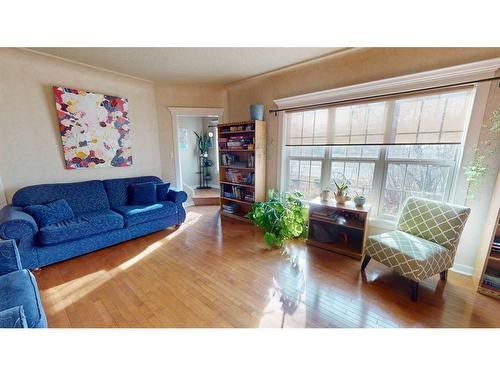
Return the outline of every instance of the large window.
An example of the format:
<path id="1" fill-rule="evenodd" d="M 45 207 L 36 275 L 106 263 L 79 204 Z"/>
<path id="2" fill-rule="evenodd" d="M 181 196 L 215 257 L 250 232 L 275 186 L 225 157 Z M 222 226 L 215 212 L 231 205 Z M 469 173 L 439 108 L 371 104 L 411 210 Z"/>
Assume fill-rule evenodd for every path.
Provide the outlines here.
<path id="1" fill-rule="evenodd" d="M 286 160 L 283 179 L 285 189 L 301 191 L 307 200 L 316 197 L 325 188 L 333 189 L 333 181 L 345 179 L 350 183 L 350 194 L 363 193 L 373 205 L 375 214 L 390 219 L 397 216 L 405 199 L 411 195 L 446 201 L 449 197 L 459 158 L 464 129 L 468 119 L 472 89 L 398 98 L 397 99 L 297 112 L 286 113 Z"/>

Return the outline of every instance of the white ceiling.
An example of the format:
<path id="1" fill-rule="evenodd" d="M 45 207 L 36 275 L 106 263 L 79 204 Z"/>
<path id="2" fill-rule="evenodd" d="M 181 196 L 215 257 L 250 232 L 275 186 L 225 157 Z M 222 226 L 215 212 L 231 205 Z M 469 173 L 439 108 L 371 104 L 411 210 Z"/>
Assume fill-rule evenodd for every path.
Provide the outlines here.
<path id="1" fill-rule="evenodd" d="M 344 48 L 278 48 L 273 47 L 263 48 L 209 48 L 204 48 L 30 48 L 33 50 L 136 77 L 158 82 L 177 84 L 226 84 L 285 67 L 343 50 Z"/>

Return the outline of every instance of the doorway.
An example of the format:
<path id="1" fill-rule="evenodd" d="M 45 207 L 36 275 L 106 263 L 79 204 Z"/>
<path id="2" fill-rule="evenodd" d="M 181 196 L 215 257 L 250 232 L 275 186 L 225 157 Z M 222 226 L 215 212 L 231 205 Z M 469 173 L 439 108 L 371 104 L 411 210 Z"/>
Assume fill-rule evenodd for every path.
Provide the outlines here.
<path id="1" fill-rule="evenodd" d="M 220 190 L 219 177 L 219 167 L 217 137 L 217 125 L 222 118 L 223 108 L 177 108 L 169 108 L 172 115 L 173 126 L 176 179 L 176 185 L 188 194 L 187 205 L 219 205 Z"/>

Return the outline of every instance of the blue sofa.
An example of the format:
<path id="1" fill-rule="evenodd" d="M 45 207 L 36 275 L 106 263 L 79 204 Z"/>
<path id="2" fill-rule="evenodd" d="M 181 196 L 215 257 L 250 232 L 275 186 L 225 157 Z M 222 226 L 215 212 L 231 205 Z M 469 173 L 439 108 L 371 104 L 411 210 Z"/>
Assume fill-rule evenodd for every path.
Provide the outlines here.
<path id="1" fill-rule="evenodd" d="M 29 270 L 23 269 L 18 250 L 14 240 L 4 241 L 0 241 L 0 328 L 43 328 L 47 327 L 47 322 L 45 313 L 42 306 L 36 280 Z"/>
<path id="2" fill-rule="evenodd" d="M 138 177 L 56 184 L 47 184 L 25 187 L 16 192 L 11 204 L 0 210 L 0 239 L 13 239 L 17 244 L 21 261 L 24 267 L 30 269 L 38 268 L 74 257 L 176 225 L 180 225 L 185 220 L 186 214 L 182 204 L 187 198 L 186 192 L 170 189 L 167 194 L 167 200 L 147 205 L 129 205 L 129 185 L 146 182 L 163 183 L 160 178 L 153 176 Z M 34 218 L 22 210 L 25 206 L 44 204 L 64 198 L 74 212 L 74 219 L 66 220 L 39 228 Z"/>

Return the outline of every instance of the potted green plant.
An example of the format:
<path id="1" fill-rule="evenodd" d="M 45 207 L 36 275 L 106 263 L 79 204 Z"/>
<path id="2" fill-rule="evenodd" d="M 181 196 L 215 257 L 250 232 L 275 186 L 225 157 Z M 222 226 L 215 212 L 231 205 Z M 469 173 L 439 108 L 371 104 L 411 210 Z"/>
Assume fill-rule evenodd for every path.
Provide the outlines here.
<path id="1" fill-rule="evenodd" d="M 307 239 L 308 223 L 308 216 L 307 209 L 301 199 L 302 195 L 300 192 L 290 193 L 281 193 L 275 190 L 271 190 L 268 195 L 269 197 L 267 201 L 254 203 L 246 216 L 249 219 L 257 226 L 263 228 L 265 232 L 264 237 L 265 242 L 269 245 L 282 247 L 287 240 L 298 238 Z"/>
<path id="2" fill-rule="evenodd" d="M 334 180 L 334 183 L 337 190 L 338 191 L 334 192 L 335 199 L 337 203 L 342 204 L 349 200 L 350 200 L 350 198 L 347 193 L 348 193 L 348 191 L 349 185 L 347 181 L 338 182 Z"/>

